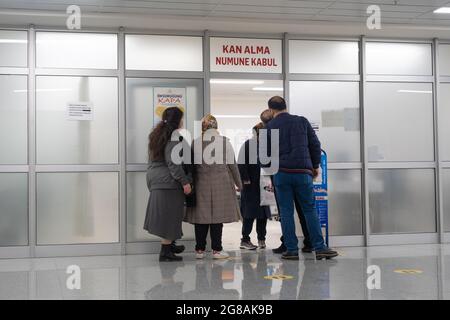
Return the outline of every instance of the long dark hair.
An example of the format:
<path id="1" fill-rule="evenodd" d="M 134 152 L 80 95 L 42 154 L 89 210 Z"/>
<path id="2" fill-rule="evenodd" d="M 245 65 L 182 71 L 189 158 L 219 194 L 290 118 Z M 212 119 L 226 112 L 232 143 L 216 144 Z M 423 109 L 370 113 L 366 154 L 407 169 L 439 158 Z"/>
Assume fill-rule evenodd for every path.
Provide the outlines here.
<path id="1" fill-rule="evenodd" d="M 164 111 L 162 115 L 162 119 L 152 131 L 149 136 L 148 151 L 149 159 L 153 161 L 159 161 L 164 160 L 164 151 L 167 144 L 171 138 L 172 133 L 179 128 L 181 121 L 183 117 L 183 112 L 177 107 L 169 107 Z"/>

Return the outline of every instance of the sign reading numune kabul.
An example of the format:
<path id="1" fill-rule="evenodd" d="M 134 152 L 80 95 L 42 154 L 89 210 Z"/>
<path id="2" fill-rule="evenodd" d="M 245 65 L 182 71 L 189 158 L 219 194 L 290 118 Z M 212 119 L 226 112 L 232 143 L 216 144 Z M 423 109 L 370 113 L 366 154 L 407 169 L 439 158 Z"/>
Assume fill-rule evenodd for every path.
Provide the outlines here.
<path id="1" fill-rule="evenodd" d="M 281 40 L 273 39 L 255 39 L 233 38 L 225 38 L 215 37 L 210 39 L 210 57 L 211 71 L 216 72 L 253 72 L 278 73 L 282 73 L 282 44 Z"/>

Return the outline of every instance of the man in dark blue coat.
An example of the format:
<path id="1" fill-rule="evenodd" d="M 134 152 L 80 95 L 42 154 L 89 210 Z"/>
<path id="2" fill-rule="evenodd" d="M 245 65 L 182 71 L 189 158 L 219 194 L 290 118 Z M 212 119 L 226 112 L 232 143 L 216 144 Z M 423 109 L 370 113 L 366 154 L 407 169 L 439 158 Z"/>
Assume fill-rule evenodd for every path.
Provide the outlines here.
<path id="1" fill-rule="evenodd" d="M 302 252 L 309 253 L 313 251 L 310 240 L 305 217 L 299 202 L 295 196 L 294 202 L 295 208 L 298 215 L 304 239 L 303 244 Z M 261 113 L 260 118 L 265 127 L 266 127 L 269 122 L 273 119 L 273 112 L 269 109 L 267 109 Z M 285 245 L 283 236 L 279 239 L 281 240 L 281 244 L 278 248 L 272 249 L 272 252 L 276 254 L 281 254 L 287 251 L 287 249 Z M 280 211 L 279 205 L 277 201 L 278 214 Z M 272 180 L 273 185 L 273 176 L 271 176 Z M 275 198 L 276 196 L 276 189 L 275 191 Z"/>
<path id="2" fill-rule="evenodd" d="M 337 257 L 337 252 L 330 249 L 325 245 L 315 204 L 315 198 L 313 180 L 319 173 L 319 167 L 321 159 L 321 144 L 307 118 L 288 114 L 285 100 L 281 97 L 275 96 L 269 100 L 268 105 L 274 114 L 274 118 L 267 124 L 268 135 L 270 136 L 273 130 L 278 130 L 279 136 L 279 152 L 278 156 L 279 170 L 274 176 L 274 184 L 280 209 L 282 231 L 287 251 L 281 255 L 283 259 L 298 260 L 298 239 L 295 232 L 294 211 L 294 198 L 298 199 L 305 217 L 312 247 L 315 251 L 317 259 Z M 270 137 L 268 138 L 270 155 Z"/>

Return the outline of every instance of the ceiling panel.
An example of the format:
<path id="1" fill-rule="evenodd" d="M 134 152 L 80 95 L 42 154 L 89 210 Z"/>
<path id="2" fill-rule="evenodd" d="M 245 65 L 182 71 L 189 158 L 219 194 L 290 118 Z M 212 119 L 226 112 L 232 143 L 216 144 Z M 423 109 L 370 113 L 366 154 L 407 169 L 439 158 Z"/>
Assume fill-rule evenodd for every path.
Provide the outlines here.
<path id="1" fill-rule="evenodd" d="M 450 15 L 433 14 L 435 9 L 446 5 L 450 6 L 450 0 L 318 0 L 314 1 L 308 0 L 53 0 L 0 0 L 0 9 L 24 9 L 64 13 L 66 6 L 73 4 L 80 5 L 83 12 L 100 14 L 105 13 L 117 13 L 144 15 L 196 16 L 201 18 L 212 17 L 232 18 L 241 20 L 264 21 L 268 19 L 276 21 L 280 19 L 294 23 L 300 23 L 304 21 L 321 21 L 346 22 L 351 21 L 362 22 L 366 20 L 368 15 L 366 11 L 368 6 L 374 4 L 379 5 L 382 11 L 382 22 L 424 25 L 430 24 L 446 26 L 450 24 Z"/>

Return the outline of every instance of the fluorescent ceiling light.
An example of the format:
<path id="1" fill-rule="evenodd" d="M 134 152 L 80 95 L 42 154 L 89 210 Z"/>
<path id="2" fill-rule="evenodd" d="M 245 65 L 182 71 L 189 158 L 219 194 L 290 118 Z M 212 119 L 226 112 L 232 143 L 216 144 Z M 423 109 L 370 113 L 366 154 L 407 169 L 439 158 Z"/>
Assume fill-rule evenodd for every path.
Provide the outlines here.
<path id="1" fill-rule="evenodd" d="M 245 118 L 250 119 L 259 118 L 259 116 L 257 115 L 215 115 L 216 118 L 240 118 L 244 119 Z"/>
<path id="2" fill-rule="evenodd" d="M 27 40 L 11 39 L 0 39 L 0 43 L 7 43 L 11 44 L 16 43 L 22 43 L 26 44 L 27 42 Z"/>
<path id="3" fill-rule="evenodd" d="M 412 90 L 398 90 L 398 93 L 413 93 L 428 94 L 432 94 L 432 91 L 428 91 Z"/>
<path id="4" fill-rule="evenodd" d="M 36 92 L 69 92 L 73 90 L 69 88 L 64 88 L 58 89 L 54 88 L 56 89 L 36 89 Z M 17 89 L 12 92 L 16 93 L 26 93 L 29 91 L 26 89 Z"/>
<path id="5" fill-rule="evenodd" d="M 281 87 L 255 87 L 251 90 L 256 91 L 275 91 L 282 92 L 285 90 Z"/>
<path id="6" fill-rule="evenodd" d="M 446 14 L 450 14 L 450 7 L 442 7 L 440 8 L 435 10 L 434 13 Z"/>
<path id="7" fill-rule="evenodd" d="M 240 80 L 222 79 L 211 79 L 210 82 L 212 84 L 241 84 L 256 85 L 260 85 L 264 84 L 264 81 L 258 80 Z"/>

